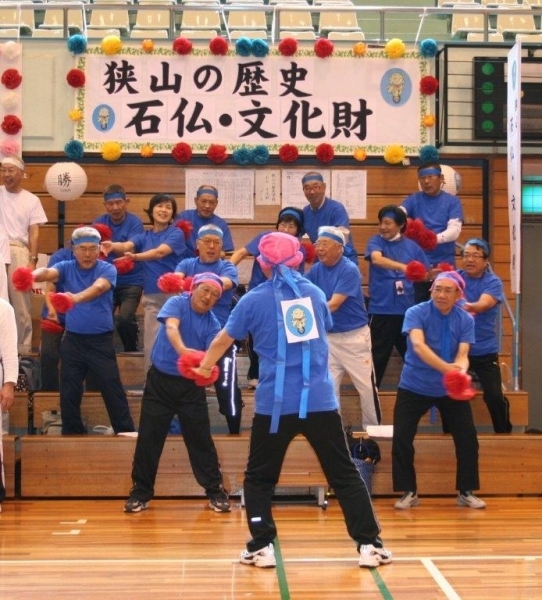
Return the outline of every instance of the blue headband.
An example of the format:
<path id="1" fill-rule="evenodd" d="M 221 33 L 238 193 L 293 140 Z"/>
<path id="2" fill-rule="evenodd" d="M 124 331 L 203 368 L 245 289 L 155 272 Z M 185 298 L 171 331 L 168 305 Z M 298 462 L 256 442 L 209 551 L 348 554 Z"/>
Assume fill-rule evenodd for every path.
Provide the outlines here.
<path id="1" fill-rule="evenodd" d="M 490 255 L 490 248 L 488 243 L 484 240 L 480 238 L 472 238 L 465 242 L 464 246 L 470 245 L 474 245 L 479 246 L 483 250 L 487 257 Z"/>
<path id="2" fill-rule="evenodd" d="M 317 173 L 313 173 L 315 174 L 311 174 L 305 175 L 302 179 L 302 184 L 305 185 L 305 183 L 312 181 L 324 182 L 323 176 Z"/>
<path id="3" fill-rule="evenodd" d="M 344 241 L 340 236 L 328 231 L 323 231 L 325 232 L 318 233 L 318 238 L 325 237 L 330 239 L 341 244 L 341 246 L 344 246 Z"/>
<path id="4" fill-rule="evenodd" d="M 214 235 L 223 239 L 223 231 L 219 228 L 215 226 L 211 225 L 204 225 L 198 230 L 197 239 L 201 239 L 204 235 Z"/>
<path id="5" fill-rule="evenodd" d="M 98 245 L 99 245 L 101 239 L 100 237 L 90 236 L 84 236 L 76 239 L 72 239 L 72 243 L 77 246 L 81 244 L 82 243 L 92 243 Z"/>
<path id="6" fill-rule="evenodd" d="M 299 214 L 295 211 L 291 209 L 285 209 L 280 213 L 279 218 L 280 222 L 286 216 L 290 216 L 294 217 L 297 222 L 300 222 L 301 218 Z"/>
<path id="7" fill-rule="evenodd" d="M 386 212 L 381 215 L 381 219 L 386 218 L 390 218 L 394 220 L 396 223 L 397 219 L 397 215 L 395 212 L 389 211 L 390 212 Z"/>
<path id="8" fill-rule="evenodd" d="M 216 190 L 212 188 L 205 188 L 205 187 L 197 190 L 196 194 L 196 198 L 204 194 L 213 195 L 216 199 L 218 196 L 218 194 Z"/>
<path id="9" fill-rule="evenodd" d="M 104 194 L 104 201 L 107 202 L 112 200 L 119 199 L 126 200 L 126 195 L 122 192 L 110 192 L 112 193 L 108 193 Z"/>
<path id="10" fill-rule="evenodd" d="M 422 169 L 418 172 L 418 176 L 420 177 L 424 176 L 437 175 L 442 175 L 442 171 L 439 169 L 431 167 L 432 168 L 426 168 Z"/>

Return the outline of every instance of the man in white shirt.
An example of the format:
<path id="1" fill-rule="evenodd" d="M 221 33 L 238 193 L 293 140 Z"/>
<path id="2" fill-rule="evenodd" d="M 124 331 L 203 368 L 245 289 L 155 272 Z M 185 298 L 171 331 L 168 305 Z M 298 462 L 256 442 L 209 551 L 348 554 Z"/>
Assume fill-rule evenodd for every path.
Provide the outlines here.
<path id="1" fill-rule="evenodd" d="M 8 272 L 8 287 L 10 300 L 15 312 L 17 328 L 18 353 L 27 355 L 32 349 L 32 327 L 30 295 L 18 293 L 13 287 L 11 281 L 11 274 L 17 267 L 24 266 L 35 269 L 38 259 L 39 225 L 47 222 L 47 218 L 38 197 L 21 187 L 21 183 L 25 175 L 25 166 L 23 160 L 16 156 L 9 156 L 2 159 L 0 171 L 4 185 L 0 186 L 0 230 L 8 236 L 11 256 L 11 262 Z"/>
<path id="2" fill-rule="evenodd" d="M 6 234 L 0 229 L 0 297 L 8 302 L 9 302 L 8 284 L 8 277 L 7 273 L 11 260 L 9 240 Z"/>

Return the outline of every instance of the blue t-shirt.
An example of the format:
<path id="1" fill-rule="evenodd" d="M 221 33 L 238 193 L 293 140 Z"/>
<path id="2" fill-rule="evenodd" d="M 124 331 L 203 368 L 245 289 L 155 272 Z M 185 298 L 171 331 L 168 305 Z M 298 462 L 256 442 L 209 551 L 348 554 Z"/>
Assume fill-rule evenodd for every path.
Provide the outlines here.
<path id="1" fill-rule="evenodd" d="M 463 222 L 463 211 L 459 198 L 444 191 L 435 196 L 428 195 L 423 192 L 419 191 L 410 195 L 403 201 L 402 206 L 406 209 L 408 217 L 421 219 L 426 227 L 437 234 L 446 231 L 449 219 L 457 219 Z M 431 264 L 434 266 L 443 261 L 455 266 L 455 242 L 440 243 L 433 250 L 425 252 Z"/>
<path id="2" fill-rule="evenodd" d="M 115 268 L 105 261 L 97 260 L 95 265 L 90 269 L 82 269 L 76 260 L 68 260 L 57 263 L 53 268 L 59 272 L 59 283 L 63 288 L 65 292 L 78 293 L 88 288 L 99 278 L 107 279 L 111 284 L 111 288 L 106 292 L 88 302 L 79 303 L 66 313 L 65 326 L 68 332 L 83 334 L 99 334 L 113 331 L 114 327 L 113 318 L 113 290 L 116 284 L 117 273 Z"/>
<path id="3" fill-rule="evenodd" d="M 67 248 L 62 248 L 53 253 L 49 259 L 47 267 L 49 268 L 53 267 L 58 263 L 62 261 L 74 260 L 74 256 L 71 247 Z M 65 313 L 57 313 L 58 322 L 63 326 L 65 325 Z M 55 285 L 55 289 L 57 293 L 65 292 L 64 287 L 59 281 Z M 44 319 L 48 318 L 48 308 L 44 302 L 41 315 Z"/>
<path id="4" fill-rule="evenodd" d="M 172 225 L 162 231 L 156 232 L 149 230 L 137 235 L 132 239 L 135 253 L 141 253 L 158 247 L 162 244 L 166 244 L 171 248 L 172 252 L 168 255 L 160 259 L 141 261 L 143 265 L 144 281 L 143 290 L 145 294 L 160 293 L 157 283 L 158 278 L 162 275 L 169 272 L 173 272 L 178 262 L 187 255 L 188 252 L 183 232 L 176 227 Z"/>
<path id="5" fill-rule="evenodd" d="M 351 228 L 348 214 L 343 204 L 335 200 L 326 197 L 323 203 L 317 210 L 313 210 L 309 205 L 303 207 L 304 219 L 304 228 L 311 241 L 315 243 L 317 239 L 319 226 L 330 226 Z M 344 256 L 358 265 L 358 256 L 353 244 L 352 236 L 350 235 L 344 250 Z"/>
<path id="6" fill-rule="evenodd" d="M 127 213 L 125 218 L 121 223 L 117 224 L 113 222 L 109 214 L 106 213 L 96 218 L 94 222 L 106 225 L 112 230 L 112 242 L 124 242 L 132 240 L 135 236 L 144 232 L 144 227 L 141 219 L 132 213 Z M 131 271 L 125 274 L 118 274 L 117 287 L 128 286 L 143 286 L 143 264 L 140 262 L 135 262 L 134 267 Z M 109 263 L 119 257 L 111 252 L 106 259 Z"/>
<path id="7" fill-rule="evenodd" d="M 450 340 L 451 362 L 455 359 L 460 343 L 474 343 L 474 318 L 456 304 L 447 315 L 443 315 L 435 306 L 432 300 L 412 306 L 406 312 L 403 327 L 403 334 L 408 335 L 411 330 L 418 329 L 423 331 L 426 344 L 439 356 L 443 355 L 442 341 L 448 336 Z M 418 357 L 414 351 L 409 336 L 407 342 L 407 351 L 405 357 L 405 362 L 400 376 L 399 387 L 424 395 L 432 397 L 441 397 L 447 395 L 443 383 L 443 374 L 428 365 Z M 449 336 L 442 333 L 449 330 Z"/>
<path id="8" fill-rule="evenodd" d="M 180 320 L 179 331 L 184 344 L 194 350 L 206 350 L 215 336 L 220 330 L 220 324 L 211 311 L 203 314 L 197 312 L 192 309 L 190 303 L 191 297 L 188 293 L 169 298 L 159 312 L 157 318 L 160 323 L 159 329 L 151 353 L 151 363 L 162 372 L 171 375 L 179 375 L 177 364 L 179 356 L 171 344 L 167 336 L 165 324 L 167 318 L 175 318 Z"/>
<path id="9" fill-rule="evenodd" d="M 497 324 L 499 316 L 499 305 L 503 299 L 503 285 L 501 280 L 498 276 L 486 270 L 480 278 L 473 278 L 468 276 L 463 270 L 458 270 L 465 281 L 466 285 L 464 295 L 467 302 L 476 302 L 482 294 L 488 294 L 497 300 L 497 304 L 485 312 L 478 313 L 474 316 L 475 332 L 475 343 L 470 347 L 469 355 L 478 356 L 499 352 L 499 342 L 497 336 Z"/>
<path id="10" fill-rule="evenodd" d="M 233 283 L 233 287 L 229 290 L 224 291 L 212 310 L 222 327 L 226 322 L 232 309 L 233 296 L 238 283 L 238 274 L 237 267 L 230 262 L 222 259 L 212 263 L 204 263 L 198 258 L 187 258 L 178 263 L 175 268 L 175 272 L 183 273 L 186 276 L 192 277 L 197 274 L 205 272 L 211 272 L 223 277 L 229 278 Z"/>
<path id="11" fill-rule="evenodd" d="M 319 262 L 315 264 L 308 272 L 306 277 L 323 291 L 328 302 L 335 293 L 342 294 L 348 296 L 339 308 L 332 313 L 333 325 L 330 332 L 337 333 L 350 331 L 368 325 L 368 316 L 364 301 L 362 286 L 362 277 L 358 268 L 354 263 L 343 256 L 334 266 L 328 267 Z"/>
<path id="12" fill-rule="evenodd" d="M 227 333 L 234 339 L 244 339 L 250 332 L 253 338 L 254 348 L 259 358 L 259 382 L 255 394 L 255 412 L 259 414 L 271 415 L 273 410 L 277 367 L 277 348 L 278 344 L 277 309 L 274 284 L 273 280 L 268 280 L 242 296 L 232 312 L 225 327 Z M 308 412 L 318 412 L 338 409 L 338 403 L 328 368 L 328 344 L 325 332 L 331 328 L 331 316 L 323 292 L 296 273 L 296 278 L 302 297 L 311 299 L 314 313 L 314 324 L 318 333 L 318 337 L 310 340 L 310 368 L 308 406 Z M 301 343 L 287 343 L 285 358 L 285 376 L 283 398 L 280 415 L 298 414 L 303 386 L 302 368 L 303 356 Z M 282 282 L 277 282 L 285 300 L 291 300 L 295 298 L 293 291 Z"/>
<path id="13" fill-rule="evenodd" d="M 220 228 L 223 233 L 223 245 L 222 250 L 225 252 L 232 252 L 234 249 L 233 241 L 229 227 L 226 221 L 222 218 L 214 214 L 209 218 L 205 218 L 199 215 L 196 209 L 187 209 L 179 213 L 175 218 L 176 223 L 182 220 L 190 221 L 193 228 L 186 242 L 189 252 L 188 256 L 192 257 L 196 255 L 196 251 L 197 233 L 202 226 L 211 224 Z"/>
<path id="14" fill-rule="evenodd" d="M 387 269 L 376 266 L 371 262 L 371 254 L 375 251 L 381 252 L 383 257 L 398 262 L 406 264 L 413 260 L 421 262 L 429 269 L 429 262 L 425 254 L 418 244 L 403 236 L 394 241 L 385 240 L 381 235 L 377 234 L 369 239 L 364 259 L 370 262 L 369 271 L 369 313 L 377 315 L 383 314 L 396 315 L 403 315 L 407 309 L 414 304 L 414 288 L 413 283 L 406 279 L 404 272 L 397 270 Z"/>

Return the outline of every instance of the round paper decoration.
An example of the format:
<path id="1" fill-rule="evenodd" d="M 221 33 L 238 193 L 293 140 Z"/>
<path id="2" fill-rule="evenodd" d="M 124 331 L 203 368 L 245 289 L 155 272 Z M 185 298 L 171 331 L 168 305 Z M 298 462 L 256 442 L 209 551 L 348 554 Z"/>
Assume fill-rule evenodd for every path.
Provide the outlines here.
<path id="1" fill-rule="evenodd" d="M 77 199 L 85 192 L 87 185 L 87 177 L 86 173 L 82 167 L 76 163 L 72 162 L 61 162 L 53 165 L 49 168 L 45 176 L 44 187 L 51 196 L 57 200 L 62 201 L 72 201 Z"/>

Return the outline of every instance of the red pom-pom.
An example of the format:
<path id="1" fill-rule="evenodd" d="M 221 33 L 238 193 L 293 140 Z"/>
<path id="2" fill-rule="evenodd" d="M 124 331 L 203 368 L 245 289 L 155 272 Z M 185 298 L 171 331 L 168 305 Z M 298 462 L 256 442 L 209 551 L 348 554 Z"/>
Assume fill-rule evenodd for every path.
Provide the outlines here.
<path id="1" fill-rule="evenodd" d="M 178 228 L 184 233 L 185 239 L 188 239 L 193 230 L 193 226 L 191 222 L 187 220 L 180 220 L 174 225 Z"/>
<path id="2" fill-rule="evenodd" d="M 173 51 L 180 55 L 186 55 L 191 53 L 193 45 L 190 40 L 184 37 L 180 36 L 174 40 L 173 45 Z"/>
<path id="3" fill-rule="evenodd" d="M 322 143 L 317 146 L 315 150 L 317 160 L 320 162 L 325 164 L 331 162 L 333 159 L 335 154 L 334 149 L 332 145 L 327 143 Z"/>
<path id="4" fill-rule="evenodd" d="M 439 82 L 434 76 L 428 75 L 423 77 L 420 81 L 420 92 L 425 95 L 430 95 L 435 94 L 439 86 Z"/>
<path id="5" fill-rule="evenodd" d="M 437 238 L 436 234 L 432 231 L 424 227 L 424 230 L 419 233 L 417 241 L 422 249 L 428 251 L 432 250 L 436 247 L 437 243 Z"/>
<path id="6" fill-rule="evenodd" d="M 41 324 L 41 330 L 47 332 L 51 334 L 60 334 L 64 332 L 64 327 L 59 323 L 55 321 L 48 319 L 42 319 Z"/>
<path id="7" fill-rule="evenodd" d="M 293 56 L 297 52 L 298 46 L 298 41 L 294 38 L 289 37 L 282 39 L 279 43 L 278 47 L 279 53 L 283 56 Z"/>
<path id="8" fill-rule="evenodd" d="M 192 289 L 193 277 L 191 276 L 185 276 L 185 277 L 183 281 L 183 291 L 188 292 L 190 292 Z"/>
<path id="9" fill-rule="evenodd" d="M 57 312 L 65 313 L 73 308 L 74 303 L 70 296 L 64 293 L 51 293 L 50 296 L 51 303 Z"/>
<path id="10" fill-rule="evenodd" d="M 180 142 L 175 145 L 172 150 L 172 157 L 178 162 L 182 164 L 186 164 L 191 160 L 193 155 L 192 150 L 190 145 L 184 142 Z"/>
<path id="11" fill-rule="evenodd" d="M 179 293 L 184 290 L 184 281 L 183 277 L 175 273 L 170 272 L 162 275 L 158 278 L 157 282 L 157 286 L 160 291 L 164 293 Z"/>
<path id="12" fill-rule="evenodd" d="M 209 48 L 210 52 L 214 55 L 223 56 L 227 55 L 229 47 L 227 40 L 220 36 L 218 36 L 210 40 L 209 44 Z"/>
<path id="13" fill-rule="evenodd" d="M 15 89 L 19 87 L 22 81 L 22 77 L 17 69 L 10 68 L 10 69 L 5 70 L 2 74 L 1 78 L 1 82 L 6 88 L 11 90 Z"/>
<path id="14" fill-rule="evenodd" d="M 3 132 L 9 135 L 15 135 L 21 130 L 22 126 L 22 121 L 15 115 L 5 115 L 0 126 Z"/>
<path id="15" fill-rule="evenodd" d="M 442 263 L 438 263 L 437 268 L 439 270 L 442 272 L 454 271 L 454 266 L 449 263 L 445 262 L 440 262 Z"/>
<path id="16" fill-rule="evenodd" d="M 406 269 L 405 273 L 406 279 L 413 282 L 417 282 L 424 281 L 427 275 L 427 270 L 424 264 L 418 261 L 413 260 L 406 264 Z"/>
<path id="17" fill-rule="evenodd" d="M 121 257 L 113 261 L 113 265 L 116 269 L 118 274 L 124 274 L 128 273 L 133 270 L 135 264 L 132 258 L 126 257 Z"/>
<path id="18" fill-rule="evenodd" d="M 460 400 L 460 401 L 473 399 L 476 394 L 476 390 L 471 387 L 472 379 L 468 374 L 455 370 L 457 371 L 450 371 L 444 374 L 443 382 L 447 395 L 454 400 Z"/>
<path id="19" fill-rule="evenodd" d="M 219 367 L 215 365 L 211 369 L 209 377 L 203 377 L 197 374 L 194 380 L 197 386 L 206 387 L 215 383 L 219 376 L 220 372 Z"/>
<path id="20" fill-rule="evenodd" d="M 111 241 L 113 233 L 110 227 L 105 224 L 101 223 L 92 223 L 91 226 L 98 231 L 100 235 L 101 241 Z"/>
<path id="21" fill-rule="evenodd" d="M 278 156 L 282 163 L 288 163 L 295 162 L 298 158 L 299 152 L 296 146 L 292 144 L 284 144 L 279 148 L 279 152 Z"/>
<path id="22" fill-rule="evenodd" d="M 307 240 L 302 240 L 300 246 L 301 246 L 301 250 L 304 255 L 304 259 L 307 264 L 311 264 L 315 261 L 316 257 L 316 251 L 315 247 L 311 242 Z"/>
<path id="23" fill-rule="evenodd" d="M 319 38 L 314 45 L 314 51 L 317 57 L 322 58 L 326 58 L 332 55 L 334 50 L 334 46 L 332 42 L 326 38 Z"/>
<path id="24" fill-rule="evenodd" d="M 177 367 L 180 374 L 186 378 L 191 379 L 199 386 L 204 387 L 213 383 L 218 379 L 219 373 L 219 369 L 216 365 L 212 367 L 209 377 L 203 377 L 195 373 L 192 369 L 199 367 L 205 354 L 203 351 L 191 351 L 181 355 L 177 362 Z"/>
<path id="25" fill-rule="evenodd" d="M 420 219 L 416 219 L 408 218 L 407 221 L 407 225 L 405 230 L 404 235 L 410 239 L 417 241 L 420 232 L 424 229 L 424 225 Z"/>
<path id="26" fill-rule="evenodd" d="M 211 144 L 208 149 L 207 154 L 208 159 L 212 161 L 213 163 L 218 164 L 222 164 L 227 160 L 228 156 L 227 150 L 226 146 L 217 144 Z"/>
<path id="27" fill-rule="evenodd" d="M 21 292 L 27 292 L 31 290 L 34 282 L 33 273 L 31 269 L 27 267 L 17 267 L 13 272 L 11 276 L 11 280 L 15 289 Z"/>
<path id="28" fill-rule="evenodd" d="M 82 70 L 73 68 L 69 71 L 66 77 L 67 82 L 70 86 L 75 88 L 79 88 L 84 86 L 86 81 L 85 74 Z"/>

